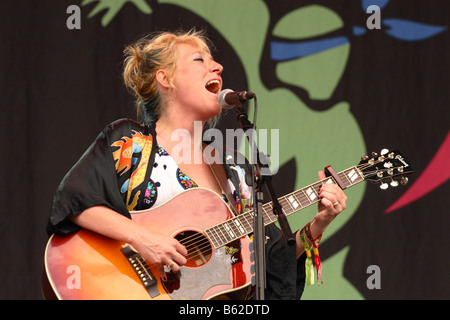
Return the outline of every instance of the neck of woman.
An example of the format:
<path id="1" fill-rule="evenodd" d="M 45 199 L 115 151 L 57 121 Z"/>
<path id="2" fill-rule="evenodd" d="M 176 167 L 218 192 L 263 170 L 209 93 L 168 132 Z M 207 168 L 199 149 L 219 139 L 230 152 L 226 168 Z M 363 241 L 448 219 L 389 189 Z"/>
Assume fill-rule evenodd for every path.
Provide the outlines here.
<path id="1" fill-rule="evenodd" d="M 184 118 L 179 116 L 169 117 L 162 115 L 156 123 L 156 131 L 158 143 L 179 163 L 184 163 L 197 164 L 203 162 L 203 129 L 204 121 Z"/>

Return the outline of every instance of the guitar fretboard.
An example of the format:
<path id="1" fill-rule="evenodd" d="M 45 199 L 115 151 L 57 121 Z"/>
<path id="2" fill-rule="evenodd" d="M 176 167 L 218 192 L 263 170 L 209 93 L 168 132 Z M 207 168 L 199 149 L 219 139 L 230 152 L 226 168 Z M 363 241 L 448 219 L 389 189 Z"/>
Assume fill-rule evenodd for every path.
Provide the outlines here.
<path id="1" fill-rule="evenodd" d="M 215 248 L 218 248 L 253 232 L 254 211 L 248 211 L 238 216 L 228 220 L 210 228 L 205 231 Z M 324 184 L 331 183 L 336 183 L 333 177 L 329 177 L 303 188 L 281 197 L 278 200 L 282 208 L 283 212 L 286 216 L 310 206 L 320 201 L 319 194 L 320 187 Z M 359 169 L 355 166 L 337 174 L 347 188 L 365 180 Z M 277 221 L 277 217 L 273 212 L 273 202 L 268 202 L 262 206 L 262 210 L 264 225 L 266 226 Z"/>

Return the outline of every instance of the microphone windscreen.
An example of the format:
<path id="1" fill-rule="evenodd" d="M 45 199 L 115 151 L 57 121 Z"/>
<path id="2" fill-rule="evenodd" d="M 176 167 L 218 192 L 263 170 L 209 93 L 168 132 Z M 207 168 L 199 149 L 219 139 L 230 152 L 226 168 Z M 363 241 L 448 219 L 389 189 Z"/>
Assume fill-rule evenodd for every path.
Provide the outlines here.
<path id="1" fill-rule="evenodd" d="M 225 98 L 226 100 L 226 95 L 231 92 L 233 92 L 233 90 L 229 89 L 223 89 L 219 94 L 218 99 L 220 106 L 224 109 L 231 109 L 235 107 L 234 105 L 229 105 L 231 104 L 226 103 Z"/>

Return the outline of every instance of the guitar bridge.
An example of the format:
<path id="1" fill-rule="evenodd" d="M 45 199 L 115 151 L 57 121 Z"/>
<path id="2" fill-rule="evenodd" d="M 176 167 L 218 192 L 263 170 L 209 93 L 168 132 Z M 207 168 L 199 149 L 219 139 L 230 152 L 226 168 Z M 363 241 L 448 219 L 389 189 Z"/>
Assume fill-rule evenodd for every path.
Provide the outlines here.
<path id="1" fill-rule="evenodd" d="M 161 294 L 160 293 L 157 287 L 157 282 L 151 271 L 144 260 L 139 253 L 135 252 L 129 245 L 122 247 L 121 251 L 127 259 L 128 262 L 132 268 L 135 272 L 142 284 L 146 289 L 150 296 L 153 298 Z"/>

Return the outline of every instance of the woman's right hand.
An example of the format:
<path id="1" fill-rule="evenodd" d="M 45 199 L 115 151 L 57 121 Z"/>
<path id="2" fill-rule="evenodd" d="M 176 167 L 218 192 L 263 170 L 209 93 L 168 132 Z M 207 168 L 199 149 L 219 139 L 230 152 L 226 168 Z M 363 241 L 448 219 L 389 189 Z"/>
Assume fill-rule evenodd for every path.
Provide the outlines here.
<path id="1" fill-rule="evenodd" d="M 162 281 L 167 281 L 166 273 L 163 266 L 166 266 L 176 274 L 180 269 L 180 267 L 187 263 L 187 249 L 179 242 L 175 239 L 159 233 L 149 232 L 144 229 L 142 230 L 137 230 L 134 234 L 133 240 L 129 243 L 133 248 L 137 250 L 142 257 L 147 263 L 147 265 L 156 267 Z"/>

